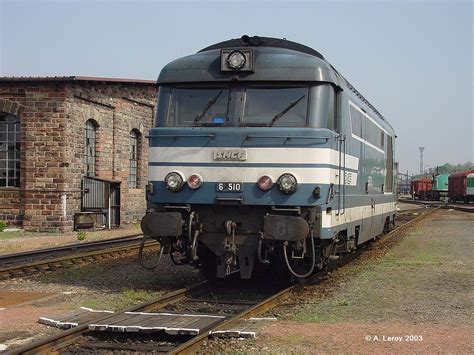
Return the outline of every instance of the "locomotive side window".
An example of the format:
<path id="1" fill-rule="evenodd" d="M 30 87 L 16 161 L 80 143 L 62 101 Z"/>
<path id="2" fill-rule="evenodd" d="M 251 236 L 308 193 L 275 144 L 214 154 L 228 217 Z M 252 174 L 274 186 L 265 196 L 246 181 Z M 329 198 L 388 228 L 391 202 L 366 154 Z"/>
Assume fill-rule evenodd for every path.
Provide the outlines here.
<path id="1" fill-rule="evenodd" d="M 327 128 L 332 130 L 336 130 L 335 113 L 335 93 L 333 87 L 326 84 L 311 86 L 310 93 L 310 100 L 308 114 L 308 126 L 315 128 Z"/>
<path id="2" fill-rule="evenodd" d="M 244 113 L 242 124 L 261 125 L 300 127 L 306 127 L 308 99 L 308 93 L 309 89 L 307 87 L 297 88 L 280 88 L 276 87 L 270 88 L 252 88 L 248 87 L 246 91 Z"/>
<path id="3" fill-rule="evenodd" d="M 381 153 L 384 153 L 384 133 L 386 133 L 381 126 L 380 126 L 368 115 L 358 108 L 352 103 L 350 103 L 350 115 L 352 131 L 352 135 L 357 139 L 370 146 Z"/>
<path id="4" fill-rule="evenodd" d="M 388 192 L 392 192 L 393 190 L 393 140 L 391 136 L 387 136 L 387 148 L 386 169 L 386 185 L 385 191 Z"/>

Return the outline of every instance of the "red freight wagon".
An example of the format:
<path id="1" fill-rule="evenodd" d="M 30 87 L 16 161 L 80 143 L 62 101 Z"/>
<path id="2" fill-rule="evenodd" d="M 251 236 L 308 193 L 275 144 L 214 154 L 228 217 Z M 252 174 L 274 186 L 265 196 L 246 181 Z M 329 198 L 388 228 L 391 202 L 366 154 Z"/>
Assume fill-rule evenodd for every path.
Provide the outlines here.
<path id="1" fill-rule="evenodd" d="M 416 198 L 423 199 L 427 199 L 430 195 L 431 197 L 432 187 L 432 180 L 428 178 L 419 178 L 421 179 L 412 180 L 410 183 L 410 194 Z"/>
<path id="2" fill-rule="evenodd" d="M 470 201 L 474 201 L 474 197 L 467 195 L 467 176 L 472 173 L 474 173 L 474 170 L 467 170 L 469 171 L 456 172 L 449 175 L 448 180 L 448 195 L 450 200 L 455 202 L 456 201 L 461 200 L 467 203 Z"/>

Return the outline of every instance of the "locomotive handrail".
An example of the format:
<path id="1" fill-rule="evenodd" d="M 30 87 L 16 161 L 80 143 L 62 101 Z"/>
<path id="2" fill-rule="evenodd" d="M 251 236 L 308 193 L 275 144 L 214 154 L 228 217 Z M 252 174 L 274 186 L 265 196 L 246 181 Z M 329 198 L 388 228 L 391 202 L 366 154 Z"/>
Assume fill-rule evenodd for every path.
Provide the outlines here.
<path id="1" fill-rule="evenodd" d="M 177 140 L 181 137 L 204 137 L 212 139 L 210 140 L 215 140 L 215 134 L 196 134 L 198 135 L 192 134 L 156 134 L 152 135 L 145 136 L 146 138 L 150 138 L 169 137 L 173 137 Z"/>
<path id="2" fill-rule="evenodd" d="M 271 136 L 267 135 L 263 136 L 257 135 L 247 135 L 245 140 L 249 140 L 253 138 L 286 138 L 286 141 L 289 141 L 293 139 L 316 139 L 325 140 L 326 143 L 331 137 L 318 137 L 298 136 Z"/>

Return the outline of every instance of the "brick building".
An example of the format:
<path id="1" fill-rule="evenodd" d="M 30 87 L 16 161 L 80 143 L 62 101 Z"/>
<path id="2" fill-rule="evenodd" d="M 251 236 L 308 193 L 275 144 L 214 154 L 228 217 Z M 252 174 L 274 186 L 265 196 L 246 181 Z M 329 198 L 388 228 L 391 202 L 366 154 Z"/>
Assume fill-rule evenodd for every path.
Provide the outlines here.
<path id="1" fill-rule="evenodd" d="M 145 136 L 153 123 L 157 89 L 154 81 L 84 77 L 67 77 L 21 78 L 0 78 L 0 220 L 5 220 L 11 225 L 20 225 L 26 230 L 51 231 L 70 231 L 74 225 L 74 217 L 89 207 L 95 207 L 106 223 L 117 224 L 138 221 L 145 211 L 145 187 L 147 180 L 147 144 Z"/>

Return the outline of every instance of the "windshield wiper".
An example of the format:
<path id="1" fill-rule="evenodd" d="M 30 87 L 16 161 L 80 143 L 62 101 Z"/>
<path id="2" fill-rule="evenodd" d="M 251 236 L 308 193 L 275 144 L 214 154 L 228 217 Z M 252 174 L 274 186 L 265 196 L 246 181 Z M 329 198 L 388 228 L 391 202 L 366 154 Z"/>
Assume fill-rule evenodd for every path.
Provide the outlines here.
<path id="1" fill-rule="evenodd" d="M 273 126 L 276 121 L 278 120 L 294 107 L 307 95 L 304 95 L 292 102 L 284 109 L 279 113 L 274 116 L 271 121 L 269 125 L 272 126 Z"/>
<path id="2" fill-rule="evenodd" d="M 209 110 L 217 101 L 220 96 L 223 92 L 223 90 L 221 90 L 215 97 L 211 97 L 205 107 L 204 107 L 202 112 L 195 116 L 194 124 L 197 124 L 199 121 Z"/>

